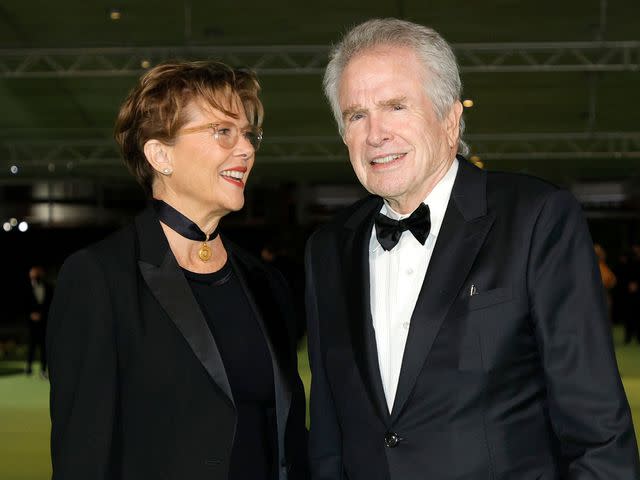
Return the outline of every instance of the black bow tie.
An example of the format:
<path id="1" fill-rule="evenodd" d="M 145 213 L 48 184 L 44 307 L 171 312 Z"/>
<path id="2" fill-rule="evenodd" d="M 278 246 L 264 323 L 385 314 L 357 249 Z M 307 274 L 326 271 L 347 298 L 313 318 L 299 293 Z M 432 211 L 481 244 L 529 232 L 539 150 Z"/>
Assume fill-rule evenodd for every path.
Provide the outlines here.
<path id="1" fill-rule="evenodd" d="M 420 243 L 424 245 L 429 233 L 431 224 L 429 207 L 422 202 L 419 207 L 407 218 L 399 220 L 392 219 L 380 213 L 375 216 L 375 225 L 377 240 L 385 251 L 393 249 L 399 241 L 401 236 L 404 231 L 409 230 Z"/>

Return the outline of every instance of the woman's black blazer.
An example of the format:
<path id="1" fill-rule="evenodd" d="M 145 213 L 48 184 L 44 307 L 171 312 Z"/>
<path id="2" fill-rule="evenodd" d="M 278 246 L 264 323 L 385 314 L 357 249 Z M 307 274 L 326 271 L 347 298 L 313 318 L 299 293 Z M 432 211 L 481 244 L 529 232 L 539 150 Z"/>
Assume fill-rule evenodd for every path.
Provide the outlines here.
<path id="1" fill-rule="evenodd" d="M 61 269 L 51 310 L 47 339 L 50 366 L 52 435 L 51 444 L 54 480 L 136 480 L 153 479 L 226 480 L 236 421 L 233 397 L 215 341 L 190 287 L 174 257 L 153 210 L 147 207 L 130 225 L 100 242 L 70 256 Z M 304 390 L 298 374 L 294 334 L 295 318 L 287 286 L 279 274 L 225 240 L 231 263 L 263 331 L 271 354 L 275 384 L 279 480 L 307 478 Z"/>

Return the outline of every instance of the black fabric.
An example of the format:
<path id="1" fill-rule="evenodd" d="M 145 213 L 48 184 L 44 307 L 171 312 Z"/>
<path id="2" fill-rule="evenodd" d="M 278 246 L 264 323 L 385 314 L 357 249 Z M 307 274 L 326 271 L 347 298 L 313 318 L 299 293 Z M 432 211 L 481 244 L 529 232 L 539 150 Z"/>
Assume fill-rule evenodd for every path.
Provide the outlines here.
<path id="1" fill-rule="evenodd" d="M 229 262 L 220 270 L 206 275 L 183 270 L 220 351 L 233 396 L 237 412 L 237 422 L 229 469 L 229 480 L 272 480 L 276 478 L 274 461 L 277 441 L 275 418 L 274 379 L 270 355 L 261 330 L 233 271 Z"/>
<path id="2" fill-rule="evenodd" d="M 312 382 L 310 406 L 310 462 L 313 480 L 471 480 L 640 478 L 640 465 L 629 407 L 616 366 L 600 277 L 589 232 L 578 202 L 568 193 L 528 176 L 481 171 L 459 156 L 459 169 L 435 247 L 412 315 L 392 412 L 387 415 L 375 351 L 375 336 L 371 334 L 368 251 L 374 216 L 381 210 L 382 198 L 370 197 L 339 214 L 310 237 L 306 250 L 308 337 Z M 401 439 L 396 443 L 387 441 L 393 434 Z"/>
<path id="3" fill-rule="evenodd" d="M 394 248 L 398 243 L 403 232 L 409 230 L 420 243 L 424 245 L 429 233 L 431 224 L 429 207 L 423 203 L 407 218 L 399 220 L 392 219 L 380 213 L 375 216 L 375 226 L 377 238 L 384 250 L 388 251 Z"/>
<path id="4" fill-rule="evenodd" d="M 131 224 L 100 242 L 74 254 L 66 260 L 59 273 L 47 331 L 47 350 L 51 389 L 50 407 L 52 424 L 51 449 L 53 480 L 103 479 L 108 480 L 228 480 L 237 415 L 221 357 L 201 309 L 186 278 L 171 251 L 155 212 L 150 204 Z M 274 373 L 276 404 L 279 480 L 308 480 L 306 444 L 304 388 L 297 373 L 297 359 L 293 335 L 295 319 L 290 296 L 283 278 L 273 270 L 223 236 L 222 240 L 229 255 L 229 260 L 265 336 Z"/>
<path id="5" fill-rule="evenodd" d="M 162 200 L 157 199 L 153 199 L 152 204 L 160 221 L 184 237 L 192 240 L 201 241 L 209 241 L 215 239 L 218 235 L 218 227 L 208 236 L 192 221 L 187 217 L 173 207 Z"/>

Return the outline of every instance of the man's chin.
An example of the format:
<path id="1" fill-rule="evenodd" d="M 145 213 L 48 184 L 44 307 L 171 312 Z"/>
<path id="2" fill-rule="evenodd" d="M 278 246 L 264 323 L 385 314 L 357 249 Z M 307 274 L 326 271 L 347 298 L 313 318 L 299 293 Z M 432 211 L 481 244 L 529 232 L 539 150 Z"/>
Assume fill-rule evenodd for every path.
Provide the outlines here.
<path id="1" fill-rule="evenodd" d="M 387 199 L 394 199 L 402 196 L 405 189 L 395 183 L 394 184 L 390 184 L 379 184 L 375 185 L 368 189 L 368 191 L 374 194 Z"/>

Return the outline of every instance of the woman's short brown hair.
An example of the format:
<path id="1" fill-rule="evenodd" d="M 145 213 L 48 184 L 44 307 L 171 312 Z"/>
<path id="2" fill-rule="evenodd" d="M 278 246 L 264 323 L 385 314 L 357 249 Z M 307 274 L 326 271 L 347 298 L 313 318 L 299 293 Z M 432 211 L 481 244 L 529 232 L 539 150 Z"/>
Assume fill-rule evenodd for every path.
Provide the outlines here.
<path id="1" fill-rule="evenodd" d="M 114 133 L 115 139 L 119 146 L 125 163 L 130 171 L 149 196 L 152 192 L 152 185 L 155 172 L 146 159 L 143 149 L 146 142 L 152 138 L 169 145 L 173 144 L 176 134 L 188 120 L 185 109 L 193 100 L 208 105 L 232 117 L 238 117 L 233 111 L 235 97 L 239 98 L 242 104 L 248 120 L 253 126 L 261 126 L 263 117 L 263 108 L 258 96 L 260 88 L 257 78 L 252 71 L 232 68 L 223 63 L 212 61 L 173 61 L 157 65 L 142 76 L 121 107 L 116 121 Z"/>

